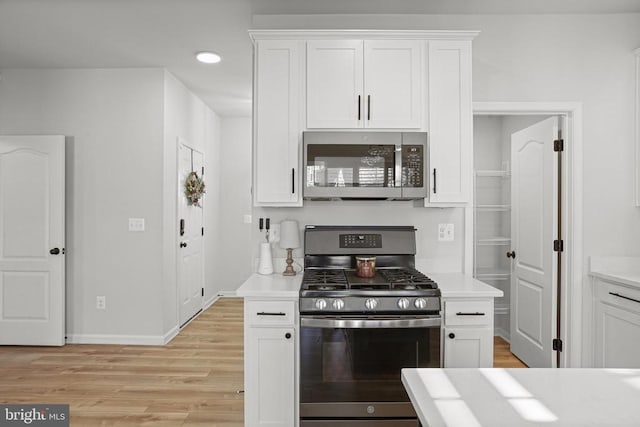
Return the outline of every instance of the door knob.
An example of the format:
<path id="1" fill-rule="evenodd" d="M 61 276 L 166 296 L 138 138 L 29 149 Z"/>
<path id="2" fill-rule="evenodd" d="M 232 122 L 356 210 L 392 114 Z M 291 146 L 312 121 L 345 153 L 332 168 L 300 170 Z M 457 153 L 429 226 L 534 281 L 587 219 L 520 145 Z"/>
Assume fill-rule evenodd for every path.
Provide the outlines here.
<path id="1" fill-rule="evenodd" d="M 509 258 L 511 258 L 515 259 L 516 255 L 515 251 L 512 250 L 512 251 L 506 253 L 506 256 Z"/>
<path id="2" fill-rule="evenodd" d="M 57 255 L 61 253 L 60 249 L 58 248 L 54 248 L 49 251 L 51 255 Z"/>
<path id="3" fill-rule="evenodd" d="M 181 242 L 180 245 L 181 248 L 185 248 L 187 247 L 187 243 L 185 242 Z"/>

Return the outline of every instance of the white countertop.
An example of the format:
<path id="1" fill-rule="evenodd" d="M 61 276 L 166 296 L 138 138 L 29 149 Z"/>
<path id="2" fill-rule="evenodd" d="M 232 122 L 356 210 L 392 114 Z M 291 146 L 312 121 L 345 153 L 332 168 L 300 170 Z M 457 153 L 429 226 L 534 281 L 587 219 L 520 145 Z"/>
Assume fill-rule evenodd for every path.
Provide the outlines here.
<path id="1" fill-rule="evenodd" d="M 437 283 L 441 291 L 441 295 L 446 298 L 465 297 L 502 297 L 504 292 L 476 279 L 469 275 L 458 273 L 424 273 Z"/>
<path id="2" fill-rule="evenodd" d="M 640 258 L 634 257 L 591 257 L 590 262 L 590 275 L 599 278 L 620 283 L 631 287 L 640 288 Z"/>
<path id="3" fill-rule="evenodd" d="M 303 274 L 300 273 L 295 276 L 290 276 L 286 277 L 279 273 L 268 275 L 262 275 L 255 273 L 240 286 L 237 291 L 237 295 L 243 297 L 297 298 Z M 431 279 L 435 280 L 441 290 L 442 297 L 500 297 L 504 294 L 502 291 L 475 279 L 470 276 L 459 273 L 426 273 Z"/>
<path id="4" fill-rule="evenodd" d="M 284 276 L 280 273 L 276 273 L 269 275 L 262 275 L 254 272 L 238 289 L 236 294 L 241 297 L 257 297 L 280 298 L 298 298 L 300 286 L 303 274 L 299 273 L 295 276 Z"/>
<path id="5" fill-rule="evenodd" d="M 432 427 L 445 426 L 453 427 L 502 426 L 640 426 L 640 370 L 621 369 L 402 369 L 402 381 L 422 424 Z"/>

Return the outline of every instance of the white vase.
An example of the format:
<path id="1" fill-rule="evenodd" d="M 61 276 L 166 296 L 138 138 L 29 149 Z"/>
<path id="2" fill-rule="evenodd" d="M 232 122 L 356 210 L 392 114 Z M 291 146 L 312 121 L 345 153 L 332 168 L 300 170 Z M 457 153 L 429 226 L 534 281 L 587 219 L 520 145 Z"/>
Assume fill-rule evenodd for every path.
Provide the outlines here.
<path id="1" fill-rule="evenodd" d="M 271 244 L 266 242 L 260 244 L 260 255 L 258 269 L 258 273 L 264 275 L 269 275 L 273 273 L 273 266 L 271 248 Z"/>

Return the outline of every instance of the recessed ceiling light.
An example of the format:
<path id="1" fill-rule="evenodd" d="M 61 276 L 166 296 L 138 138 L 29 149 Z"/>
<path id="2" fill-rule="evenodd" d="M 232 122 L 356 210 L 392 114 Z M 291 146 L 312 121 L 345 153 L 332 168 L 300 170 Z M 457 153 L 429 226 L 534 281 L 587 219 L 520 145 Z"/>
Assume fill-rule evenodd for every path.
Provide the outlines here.
<path id="1" fill-rule="evenodd" d="M 196 56 L 197 60 L 203 63 L 210 64 L 212 64 L 217 63 L 221 61 L 221 57 L 217 53 L 211 52 L 200 52 L 196 54 Z"/>

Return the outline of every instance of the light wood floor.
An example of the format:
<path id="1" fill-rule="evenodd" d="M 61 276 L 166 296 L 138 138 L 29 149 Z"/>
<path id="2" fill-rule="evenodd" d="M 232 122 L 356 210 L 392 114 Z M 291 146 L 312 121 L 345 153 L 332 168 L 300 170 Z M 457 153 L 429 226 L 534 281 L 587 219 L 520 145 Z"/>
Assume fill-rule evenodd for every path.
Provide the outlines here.
<path id="1" fill-rule="evenodd" d="M 61 348 L 33 347 L 0 347 L 0 403 L 51 403 L 70 404 L 71 425 L 79 427 L 140 426 L 167 427 L 243 427 L 243 395 L 236 392 L 243 389 L 243 311 L 242 298 L 222 298 L 186 327 L 171 343 L 163 347 L 95 345 L 67 345 Z M 494 355 L 495 367 L 526 367 L 509 352 L 508 343 L 496 337 Z"/>

